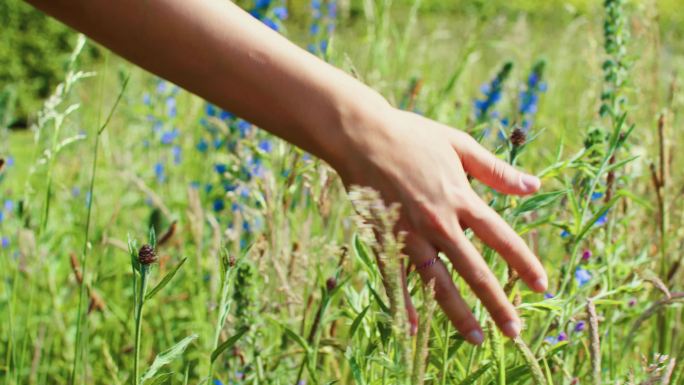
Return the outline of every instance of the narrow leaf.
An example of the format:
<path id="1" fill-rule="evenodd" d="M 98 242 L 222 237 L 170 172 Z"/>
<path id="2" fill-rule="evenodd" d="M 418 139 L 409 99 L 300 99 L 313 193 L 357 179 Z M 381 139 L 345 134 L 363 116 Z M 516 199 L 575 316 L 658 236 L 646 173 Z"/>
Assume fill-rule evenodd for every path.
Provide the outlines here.
<path id="1" fill-rule="evenodd" d="M 149 300 L 157 293 L 167 285 L 179 270 L 188 258 L 184 258 L 170 271 L 163 278 L 145 297 L 145 300 Z"/>
<path id="2" fill-rule="evenodd" d="M 211 357 L 211 363 L 213 363 L 225 350 L 230 348 L 235 345 L 240 338 L 249 331 L 249 326 L 244 326 L 238 330 L 235 334 L 222 343 L 212 352 Z"/>
<path id="3" fill-rule="evenodd" d="M 157 355 L 153 363 L 141 378 L 141 383 L 142 383 L 153 378 L 160 369 L 182 355 L 185 350 L 191 342 L 198 338 L 198 334 L 193 334 L 185 338 L 169 349 Z"/>

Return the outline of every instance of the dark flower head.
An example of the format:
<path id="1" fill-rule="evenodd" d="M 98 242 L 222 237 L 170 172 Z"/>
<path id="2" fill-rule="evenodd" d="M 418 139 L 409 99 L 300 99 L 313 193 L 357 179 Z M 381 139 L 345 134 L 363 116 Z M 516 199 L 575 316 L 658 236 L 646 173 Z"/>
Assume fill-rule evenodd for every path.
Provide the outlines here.
<path id="1" fill-rule="evenodd" d="M 526 135 L 524 131 L 519 128 L 515 128 L 511 134 L 510 139 L 512 145 L 516 147 L 519 147 L 525 144 L 526 139 Z"/>
<path id="2" fill-rule="evenodd" d="M 140 249 L 138 255 L 138 259 L 141 265 L 146 266 L 156 262 L 157 258 L 156 253 L 153 247 L 149 245 L 143 245 Z"/>
<path id="3" fill-rule="evenodd" d="M 582 255 L 582 259 L 583 261 L 587 261 L 592 258 L 592 254 L 591 250 L 587 249 L 583 251 Z"/>
<path id="4" fill-rule="evenodd" d="M 328 291 L 330 291 L 334 290 L 337 284 L 337 282 L 335 278 L 333 277 L 331 277 L 326 280 L 326 287 Z"/>

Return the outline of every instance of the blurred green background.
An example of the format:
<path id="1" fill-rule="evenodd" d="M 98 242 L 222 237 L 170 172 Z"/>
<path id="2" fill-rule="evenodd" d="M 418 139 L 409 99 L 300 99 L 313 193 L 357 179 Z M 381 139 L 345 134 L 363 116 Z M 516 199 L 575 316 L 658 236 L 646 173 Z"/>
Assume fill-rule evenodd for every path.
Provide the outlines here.
<path id="1" fill-rule="evenodd" d="M 26 127 L 31 116 L 60 80 L 66 62 L 75 42 L 75 34 L 67 27 L 36 10 L 22 0 L 3 0 L 0 4 L 0 22 L 3 26 L 0 42 L 0 119 L 11 111 L 11 126 Z M 464 20 L 470 17 L 480 19 L 498 17 L 516 18 L 523 14 L 532 22 L 541 22 L 551 29 L 564 25 L 579 17 L 600 17 L 602 1 L 592 0 L 481 0 L 477 1 L 463 0 L 420 0 L 420 12 L 427 20 L 434 19 Z M 663 41 L 680 41 L 684 35 L 684 15 L 681 11 L 681 0 L 635 1 L 629 5 L 635 10 L 635 17 L 647 12 L 659 18 L 662 31 L 667 31 L 668 36 L 662 36 Z M 381 0 L 341 0 L 340 5 L 343 24 L 362 27 L 361 23 L 365 22 L 364 13 L 370 3 Z M 310 13 L 308 0 L 288 0 L 292 22 L 305 28 Z M 406 12 L 417 0 L 383 0 L 394 4 L 396 13 Z M 100 50 L 89 44 L 89 51 L 81 59 L 86 65 L 100 59 Z M 249 7 L 252 0 L 240 0 L 239 5 Z M 290 33 L 296 39 L 297 33 Z"/>

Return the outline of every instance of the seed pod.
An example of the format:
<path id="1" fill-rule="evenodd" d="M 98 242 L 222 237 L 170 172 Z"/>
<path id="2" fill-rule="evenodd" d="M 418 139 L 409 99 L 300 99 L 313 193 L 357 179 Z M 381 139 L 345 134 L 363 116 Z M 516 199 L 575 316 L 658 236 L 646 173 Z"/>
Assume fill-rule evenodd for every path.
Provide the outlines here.
<path id="1" fill-rule="evenodd" d="M 141 265 L 146 266 L 156 262 L 157 256 L 154 249 L 149 245 L 143 245 L 140 249 L 138 255 L 138 259 Z"/>
<path id="2" fill-rule="evenodd" d="M 519 128 L 515 128 L 517 129 L 514 129 L 512 133 L 511 132 L 510 140 L 513 146 L 518 147 L 524 145 L 526 140 L 526 133 Z"/>

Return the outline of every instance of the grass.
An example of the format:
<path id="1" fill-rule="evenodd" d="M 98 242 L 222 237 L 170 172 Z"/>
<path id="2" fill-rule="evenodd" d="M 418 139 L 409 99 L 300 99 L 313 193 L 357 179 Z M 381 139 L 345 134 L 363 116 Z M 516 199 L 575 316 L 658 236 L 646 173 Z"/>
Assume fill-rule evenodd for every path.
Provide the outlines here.
<path id="1" fill-rule="evenodd" d="M 473 133 L 501 157 L 543 177 L 543 192 L 527 199 L 500 196 L 480 185 L 475 188 L 521 233 L 542 260 L 550 276 L 549 296 L 529 292 L 490 249 L 479 247 L 525 321 L 522 337 L 510 342 L 489 326 L 483 347 L 468 346 L 434 305 L 429 291 L 410 273 L 409 284 L 422 321 L 416 337 L 408 336 L 396 277 L 385 272 L 398 268 L 400 239 L 385 230 L 393 218 L 373 209 L 373 192 L 354 191 L 359 218 L 335 174 L 323 163 L 236 118 L 209 111 L 203 101 L 111 56 L 98 66 L 94 77 L 72 77 L 60 103 L 46 106 L 47 116 L 32 132 L 1 131 L 0 156 L 14 161 L 0 173 L 2 213 L 0 236 L 8 241 L 0 250 L 0 383 L 185 384 L 216 383 L 323 384 L 599 384 L 680 383 L 684 380 L 682 322 L 681 247 L 684 243 L 681 194 L 684 188 L 679 155 L 682 97 L 679 71 L 684 63 L 684 50 L 675 28 L 647 4 L 628 3 L 621 14 L 630 33 L 624 57 L 604 48 L 603 10 L 569 15 L 567 9 L 500 13 L 466 7 L 442 16 L 417 11 L 434 6 L 429 1 L 414 9 L 367 1 L 365 12 L 340 21 L 325 58 L 380 90 L 390 101 Z M 480 89 L 509 61 L 514 65 L 503 84 L 503 99 L 491 107 L 500 115 L 475 118 L 474 100 L 486 98 Z M 538 111 L 519 112 L 520 94 L 529 84 L 529 75 L 541 59 L 545 64 L 540 78 L 549 88 L 539 94 Z M 490 325 L 487 314 L 458 276 L 454 278 L 482 325 Z M 534 118 L 524 143 L 510 140 L 513 128 L 500 124 L 503 117 L 516 124 Z M 286 32 L 304 46 L 312 40 L 300 27 L 309 21 L 301 18 L 285 22 Z M 140 245 L 156 245 L 157 263 L 143 269 L 137 259 Z M 616 80 L 601 65 L 610 57 L 627 65 Z M 382 247 L 370 234 L 369 222 L 381 223 Z M 85 71 L 75 59 L 72 72 Z M 64 116 L 58 131 L 53 116 Z"/>

